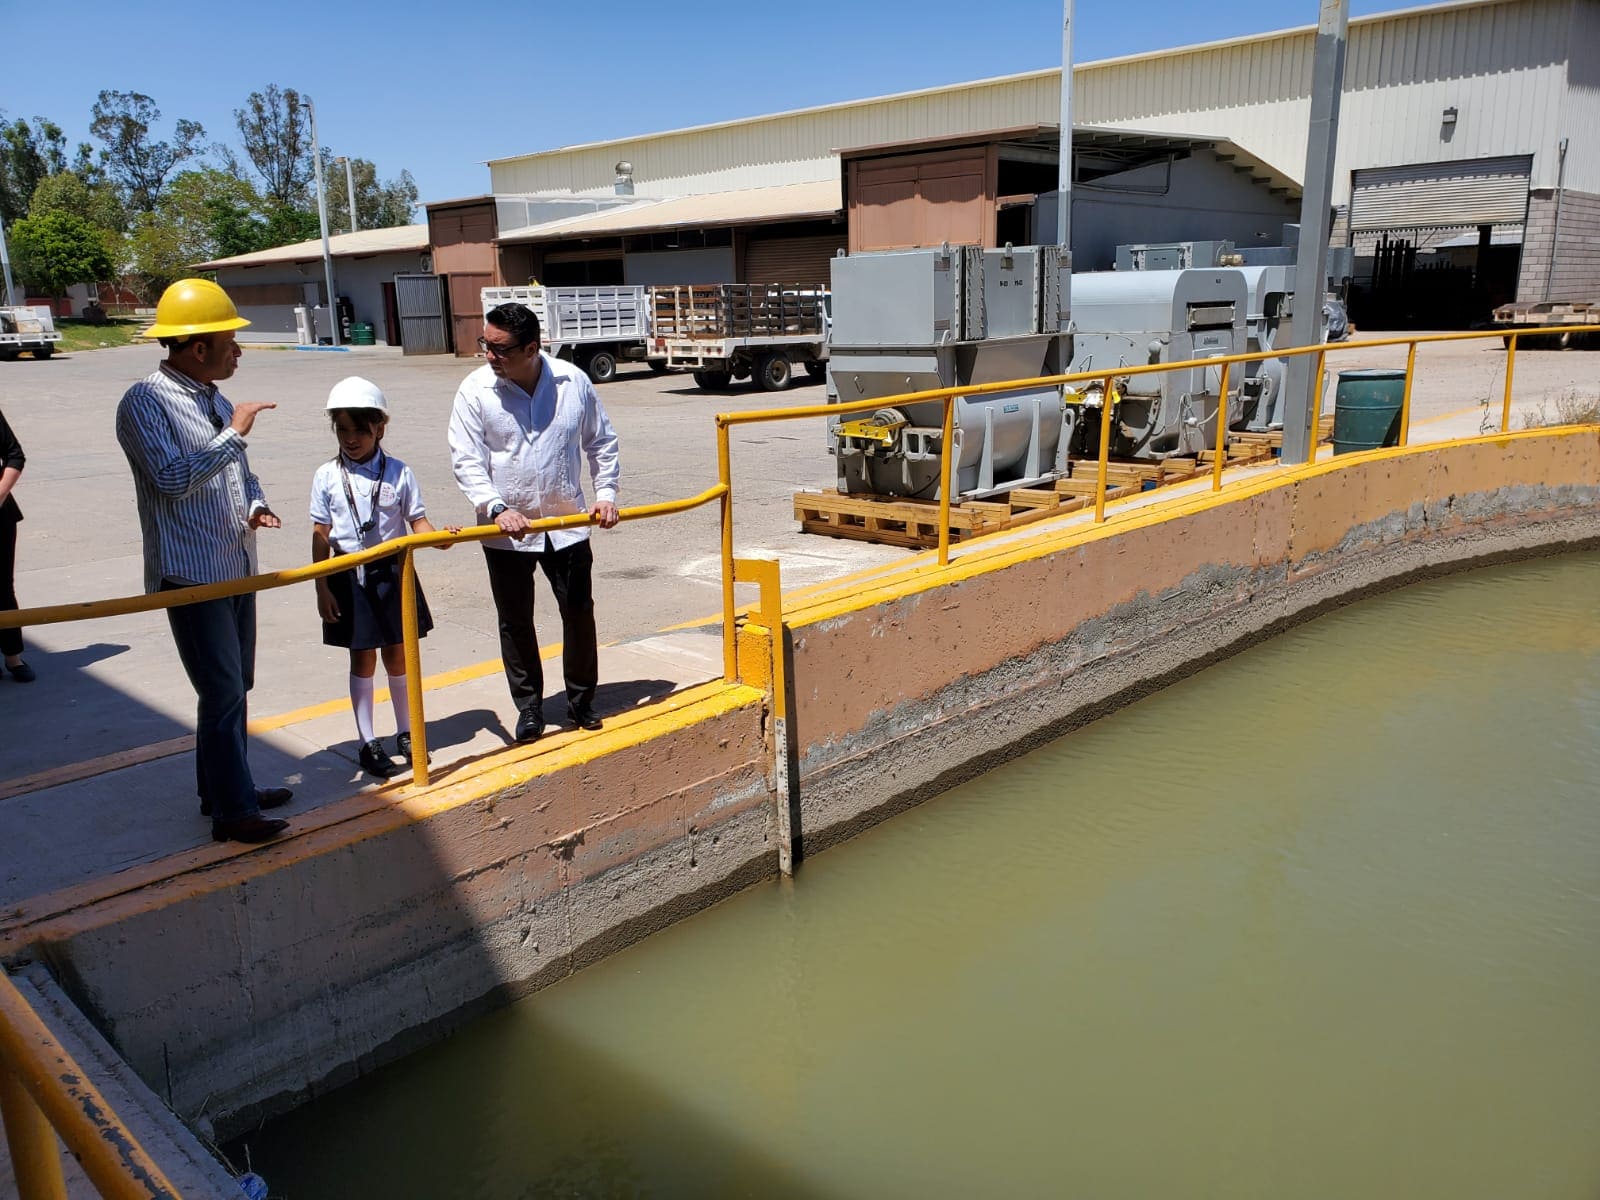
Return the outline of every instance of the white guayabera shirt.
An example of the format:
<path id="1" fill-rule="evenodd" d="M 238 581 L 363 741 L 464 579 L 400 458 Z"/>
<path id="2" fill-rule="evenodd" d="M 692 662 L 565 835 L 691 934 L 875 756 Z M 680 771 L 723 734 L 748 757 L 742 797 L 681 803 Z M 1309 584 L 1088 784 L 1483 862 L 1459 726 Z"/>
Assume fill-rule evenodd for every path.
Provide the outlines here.
<path id="1" fill-rule="evenodd" d="M 597 502 L 616 502 L 619 467 L 618 439 L 590 380 L 579 368 L 541 352 L 542 371 L 532 395 L 511 381 L 497 377 L 487 364 L 466 377 L 455 396 L 448 432 L 454 474 L 461 489 L 485 524 L 489 508 L 498 501 L 532 519 L 589 512 L 582 484 L 583 459 L 588 460 Z M 516 539 L 506 538 L 483 542 L 486 547 L 531 552 L 564 548 L 590 537 L 588 525 Z"/>

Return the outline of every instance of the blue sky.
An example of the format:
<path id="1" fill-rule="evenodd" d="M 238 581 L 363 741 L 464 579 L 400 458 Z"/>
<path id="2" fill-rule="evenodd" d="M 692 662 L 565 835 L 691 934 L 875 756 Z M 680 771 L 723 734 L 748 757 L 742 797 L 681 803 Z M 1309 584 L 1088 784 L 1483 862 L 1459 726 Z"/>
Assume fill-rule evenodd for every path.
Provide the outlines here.
<path id="1" fill-rule="evenodd" d="M 1041 0 L 817 0 L 781 5 L 705 0 L 679 6 L 621 0 L 600 4 L 454 5 L 395 0 L 384 5 L 288 4 L 215 9 L 156 0 L 134 5 L 90 4 L 65 19 L 50 5 L 0 2 L 8 63 L 0 75 L 0 106 L 8 118 L 47 116 L 62 126 L 72 143 L 88 137 L 89 109 L 101 87 L 153 96 L 167 121 L 183 116 L 203 122 L 211 138 L 237 142 L 232 113 L 251 91 L 276 82 L 314 97 L 323 144 L 374 161 L 385 179 L 409 168 L 425 202 L 487 191 L 485 159 L 1053 66 L 1059 62 L 1061 7 Z M 1254 0 L 1146 0 L 1141 4 L 1080 0 L 1076 13 L 1076 60 L 1083 61 L 1315 23 L 1316 0 L 1269 6 Z M 1404 6 L 1377 0 L 1351 0 L 1352 17 Z"/>

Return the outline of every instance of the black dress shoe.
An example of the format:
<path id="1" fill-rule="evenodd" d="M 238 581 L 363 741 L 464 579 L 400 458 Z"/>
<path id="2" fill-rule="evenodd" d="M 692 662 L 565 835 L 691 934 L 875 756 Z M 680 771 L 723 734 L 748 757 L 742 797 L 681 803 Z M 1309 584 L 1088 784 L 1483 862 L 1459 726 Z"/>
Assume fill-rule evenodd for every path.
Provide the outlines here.
<path id="1" fill-rule="evenodd" d="M 20 662 L 14 666 L 6 666 L 5 670 L 9 671 L 13 678 L 20 683 L 29 683 L 35 681 L 37 677 L 34 669 L 24 662 Z"/>
<path id="2" fill-rule="evenodd" d="M 414 767 L 415 763 L 411 734 L 408 730 L 396 734 L 395 740 L 395 752 L 397 756 Z M 427 756 L 427 762 L 431 763 L 432 759 L 431 752 Z"/>
<path id="3" fill-rule="evenodd" d="M 269 809 L 281 807 L 289 802 L 293 796 L 293 792 L 286 788 L 271 788 L 263 789 L 257 788 L 254 793 L 257 809 Z M 211 816 L 213 807 L 206 798 L 200 798 L 200 812 L 202 816 Z"/>
<path id="4" fill-rule="evenodd" d="M 284 820 L 253 815 L 247 817 L 213 822 L 212 833 L 213 839 L 218 842 L 235 841 L 254 844 L 268 841 L 278 836 L 288 828 L 288 822 Z"/>
<path id="5" fill-rule="evenodd" d="M 514 734 L 516 742 L 531 742 L 541 736 L 545 728 L 545 722 L 540 709 L 531 707 L 522 711 L 519 717 Z"/>
<path id="6" fill-rule="evenodd" d="M 386 779 L 391 778 L 403 771 L 404 767 L 389 757 L 380 740 L 374 739 L 362 746 L 359 755 L 360 764 L 365 771 L 378 777 Z"/>
<path id="7" fill-rule="evenodd" d="M 600 730 L 603 726 L 603 721 L 590 706 L 581 709 L 569 710 L 570 718 L 575 727 L 585 730 Z"/>

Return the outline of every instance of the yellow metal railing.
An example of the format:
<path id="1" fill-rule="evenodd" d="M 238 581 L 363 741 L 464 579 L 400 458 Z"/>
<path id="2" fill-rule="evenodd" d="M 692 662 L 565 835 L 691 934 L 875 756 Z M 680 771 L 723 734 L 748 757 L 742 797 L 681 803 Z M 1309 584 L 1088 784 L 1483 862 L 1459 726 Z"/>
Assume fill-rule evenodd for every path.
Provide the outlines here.
<path id="1" fill-rule="evenodd" d="M 105 1200 L 177 1200 L 179 1193 L 94 1086 L 87 1074 L 50 1032 L 7 975 L 0 968 L 0 1104 L 19 1200 L 67 1200 L 57 1135 L 77 1159 L 94 1187 Z"/>
<path id="2" fill-rule="evenodd" d="M 1503 338 L 1507 348 L 1501 432 L 1509 432 L 1516 346 L 1519 337 L 1577 332 L 1600 333 L 1600 325 L 1434 334 L 1276 349 L 1218 357 L 1043 376 L 984 384 L 938 388 L 841 403 L 719 413 L 716 418 L 719 483 L 725 490 L 722 497 L 722 569 L 725 679 L 736 680 L 733 518 L 730 430 L 737 425 L 840 416 L 933 401 L 943 405 L 937 563 L 947 567 L 950 556 L 951 454 L 954 408 L 959 399 L 1046 386 L 1099 385 L 1102 406 L 1093 521 L 1103 524 L 1105 517 L 1111 419 L 1116 380 L 1191 368 L 1222 369 L 1212 476 L 1212 490 L 1220 490 L 1226 455 L 1227 380 L 1232 365 L 1310 355 L 1316 356 L 1314 394 L 1321 405 L 1328 355 L 1405 345 L 1408 349 L 1398 444 L 1408 445 L 1412 388 L 1418 344 Z M 1313 425 L 1309 461 L 1316 461 L 1317 444 Z"/>

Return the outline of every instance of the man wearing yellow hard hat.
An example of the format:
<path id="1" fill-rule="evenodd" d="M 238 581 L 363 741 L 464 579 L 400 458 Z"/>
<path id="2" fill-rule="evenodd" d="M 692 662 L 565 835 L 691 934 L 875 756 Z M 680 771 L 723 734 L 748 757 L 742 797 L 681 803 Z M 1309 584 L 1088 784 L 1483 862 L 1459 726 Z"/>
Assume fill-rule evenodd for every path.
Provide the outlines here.
<path id="1" fill-rule="evenodd" d="M 255 530 L 280 526 L 247 462 L 245 442 L 259 413 L 276 405 L 263 402 L 229 403 L 216 386 L 235 372 L 242 352 L 233 332 L 248 325 L 222 288 L 206 279 L 185 279 L 168 286 L 158 302 L 155 324 L 144 335 L 158 340 L 168 354 L 155 372 L 136 383 L 123 395 L 116 416 L 117 435 L 132 468 L 143 539 L 146 590 L 152 592 L 236 579 L 256 573 Z M 256 629 L 255 595 L 250 593 L 172 607 L 167 612 L 179 656 L 197 694 L 196 773 L 202 815 L 211 816 L 214 839 L 261 843 L 282 834 L 288 823 L 261 813 L 288 802 L 292 794 L 286 788 L 256 788 L 247 758 L 246 697 L 253 684 Z"/>

